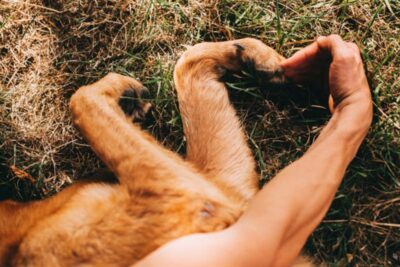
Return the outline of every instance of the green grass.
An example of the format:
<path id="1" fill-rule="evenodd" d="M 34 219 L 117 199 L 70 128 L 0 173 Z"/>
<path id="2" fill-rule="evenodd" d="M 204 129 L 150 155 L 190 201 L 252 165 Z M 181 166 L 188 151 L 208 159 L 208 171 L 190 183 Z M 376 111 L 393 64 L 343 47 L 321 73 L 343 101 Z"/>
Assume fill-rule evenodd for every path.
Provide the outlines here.
<path id="1" fill-rule="evenodd" d="M 400 2 L 391 0 L 335 1 L 331 0 L 315 1 L 264 1 L 260 0 L 182 1 L 152 0 L 128 1 L 33 1 L 0 3 L 0 98 L 1 108 L 0 157 L 2 164 L 0 170 L 0 195 L 25 200 L 44 197 L 58 191 L 73 180 L 101 165 L 85 143 L 71 125 L 67 105 L 70 95 L 80 86 L 96 80 L 111 70 L 138 78 L 150 89 L 152 101 L 156 108 L 153 112 L 153 119 L 146 126 L 165 146 L 184 154 L 185 144 L 172 78 L 173 66 L 185 46 L 205 41 L 216 41 L 247 37 L 257 37 L 287 57 L 308 44 L 318 36 L 336 33 L 360 46 L 374 98 L 374 121 L 368 136 L 346 174 L 344 181 L 327 216 L 308 242 L 307 251 L 334 266 L 400 266 L 400 55 Z M 229 84 L 232 99 L 245 126 L 262 178 L 261 184 L 270 179 L 281 169 L 303 154 L 318 134 L 329 115 L 305 89 L 301 94 L 302 102 L 292 96 L 256 85 L 245 73 L 241 79 L 236 79 Z M 10 173 L 8 167 L 14 164 L 38 179 L 35 185 L 19 179 Z"/>

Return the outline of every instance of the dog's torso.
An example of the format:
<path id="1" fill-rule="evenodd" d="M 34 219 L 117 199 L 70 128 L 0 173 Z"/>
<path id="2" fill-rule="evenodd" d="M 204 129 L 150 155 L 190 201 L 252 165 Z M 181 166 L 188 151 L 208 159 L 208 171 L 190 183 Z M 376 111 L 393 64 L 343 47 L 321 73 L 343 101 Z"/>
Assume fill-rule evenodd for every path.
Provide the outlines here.
<path id="1" fill-rule="evenodd" d="M 201 185 L 194 183 L 188 184 L 192 189 L 155 189 L 151 192 L 147 191 L 131 193 L 127 187 L 119 184 L 97 183 L 90 183 L 79 188 L 56 212 L 34 224 L 22 239 L 12 258 L 8 259 L 9 265 L 15 266 L 130 266 L 153 250 L 170 240 L 192 233 L 216 231 L 225 228 L 235 221 L 240 214 L 243 207 L 238 203 L 234 204 L 221 193 L 215 197 L 211 197 L 203 191 Z M 215 190 L 211 188 L 203 190 Z M 222 199 L 226 204 L 221 203 Z"/>

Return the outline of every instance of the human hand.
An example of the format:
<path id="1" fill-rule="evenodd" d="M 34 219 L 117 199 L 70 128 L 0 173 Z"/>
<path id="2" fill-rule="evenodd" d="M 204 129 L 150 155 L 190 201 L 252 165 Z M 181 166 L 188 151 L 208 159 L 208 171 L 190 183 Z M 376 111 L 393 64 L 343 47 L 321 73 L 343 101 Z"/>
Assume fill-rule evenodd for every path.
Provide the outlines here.
<path id="1" fill-rule="evenodd" d="M 370 105 L 371 101 L 370 91 L 363 66 L 359 49 L 356 44 L 344 41 L 337 35 L 331 35 L 327 37 L 319 37 L 316 42 L 299 51 L 289 58 L 283 61 L 281 65 L 285 72 L 285 76 L 292 79 L 295 83 L 314 83 L 323 90 L 327 86 L 333 101 L 331 111 L 356 102 L 361 105 L 361 101 Z"/>

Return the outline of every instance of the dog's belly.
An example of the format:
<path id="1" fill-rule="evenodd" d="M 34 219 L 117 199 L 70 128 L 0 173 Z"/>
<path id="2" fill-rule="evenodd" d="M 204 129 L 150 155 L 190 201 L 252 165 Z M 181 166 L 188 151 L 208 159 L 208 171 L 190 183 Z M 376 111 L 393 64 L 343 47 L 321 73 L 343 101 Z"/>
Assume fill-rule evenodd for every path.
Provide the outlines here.
<path id="1" fill-rule="evenodd" d="M 130 196 L 128 190 L 120 185 L 98 184 L 90 184 L 85 186 L 75 195 L 56 213 L 37 224 L 27 235 L 21 244 L 14 260 L 14 266 L 129 266 L 160 246 L 171 240 L 187 234 L 199 232 L 208 232 L 223 229 L 235 221 L 241 213 L 241 208 L 235 205 L 227 206 L 194 194 L 168 196 L 152 199 L 148 197 L 142 198 L 137 198 Z"/>

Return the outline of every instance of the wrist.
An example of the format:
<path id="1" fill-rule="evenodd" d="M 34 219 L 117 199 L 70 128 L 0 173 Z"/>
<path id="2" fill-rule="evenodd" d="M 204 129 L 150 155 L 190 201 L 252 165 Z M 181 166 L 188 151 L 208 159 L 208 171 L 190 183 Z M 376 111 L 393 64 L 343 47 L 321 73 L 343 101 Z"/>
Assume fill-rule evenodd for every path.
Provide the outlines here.
<path id="1" fill-rule="evenodd" d="M 331 118 L 320 134 L 317 140 L 311 147 L 309 151 L 315 150 L 322 145 L 325 149 L 329 150 L 332 155 L 336 155 L 343 160 L 344 158 L 348 163 L 353 159 L 361 144 L 368 132 L 370 122 L 367 118 L 367 113 L 361 116 L 362 112 L 358 113 L 348 106 L 335 110 Z"/>
<path id="2" fill-rule="evenodd" d="M 338 106 L 335 110 L 333 114 L 332 118 L 329 123 L 335 131 L 339 137 L 349 143 L 353 143 L 358 144 L 362 142 L 366 135 L 371 124 L 372 120 L 372 101 L 357 101 L 347 105 Z"/>
<path id="3" fill-rule="evenodd" d="M 349 130 L 356 131 L 361 131 L 369 128 L 369 127 L 372 122 L 373 105 L 370 91 L 368 86 L 359 89 L 355 92 L 341 100 L 336 106 L 333 113 L 333 117 L 337 117 L 337 119 L 342 121 L 342 126 L 346 126 Z"/>

